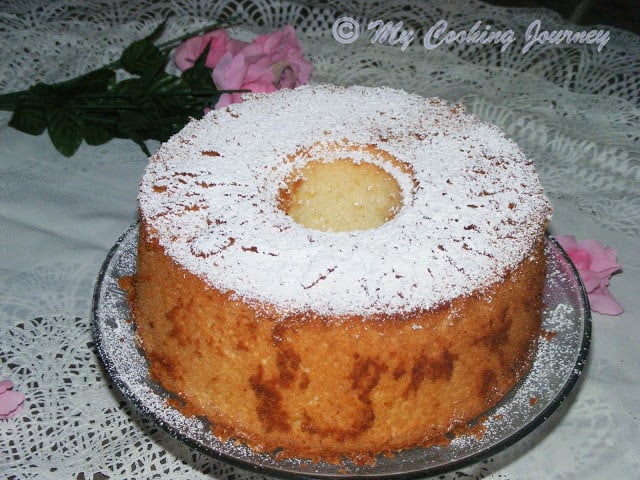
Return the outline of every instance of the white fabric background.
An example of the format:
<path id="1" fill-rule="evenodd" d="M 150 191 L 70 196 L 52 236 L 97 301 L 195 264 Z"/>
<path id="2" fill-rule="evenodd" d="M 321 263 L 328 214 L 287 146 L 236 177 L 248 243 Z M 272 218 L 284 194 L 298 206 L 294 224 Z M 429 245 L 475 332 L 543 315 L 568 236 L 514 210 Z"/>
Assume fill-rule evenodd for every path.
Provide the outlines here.
<path id="1" fill-rule="evenodd" d="M 407 50 L 371 42 L 364 33 L 355 44 L 341 45 L 331 35 L 333 20 L 346 13 L 361 20 L 405 21 L 406 26 L 425 30 L 442 18 L 454 29 L 467 29 L 479 19 L 497 29 L 512 29 L 521 40 L 530 22 L 539 18 L 547 29 L 574 28 L 549 11 L 494 8 L 476 1 L 330 2 L 330 6 L 250 0 L 210 2 L 205 0 L 120 2 L 59 0 L 5 1 L 0 16 L 0 91 L 5 92 L 26 88 L 36 81 L 58 82 L 115 59 L 125 45 L 151 31 L 160 21 L 168 17 L 167 39 L 209 22 L 222 14 L 237 14 L 245 34 L 268 31 L 288 23 L 295 25 L 314 67 L 314 81 L 389 85 L 456 102 L 463 101 L 469 111 L 502 127 L 534 159 L 554 208 L 551 233 L 597 239 L 617 249 L 625 272 L 612 278 L 611 290 L 626 310 L 617 318 L 593 314 L 593 337 L 589 364 L 572 396 L 541 428 L 504 452 L 443 478 L 564 479 L 636 478 L 640 467 L 640 355 L 636 352 L 640 334 L 640 229 L 640 172 L 638 120 L 640 116 L 640 43 L 636 35 L 604 26 L 612 38 L 600 53 L 592 45 L 539 46 L 524 55 L 516 43 L 503 52 L 489 45 L 441 47 L 427 51 L 417 39 Z M 27 397 L 22 415 L 0 422 L 0 474 L 5 478 L 172 478 L 249 478 L 253 475 L 199 455 L 135 414 L 106 378 L 95 355 L 89 322 L 92 291 L 100 265 L 112 244 L 135 219 L 137 184 L 147 159 L 133 142 L 114 141 L 99 147 L 82 146 L 73 158 L 64 158 L 53 149 L 46 135 L 32 137 L 7 127 L 8 113 L 0 112 L 0 378 L 10 378 Z"/>

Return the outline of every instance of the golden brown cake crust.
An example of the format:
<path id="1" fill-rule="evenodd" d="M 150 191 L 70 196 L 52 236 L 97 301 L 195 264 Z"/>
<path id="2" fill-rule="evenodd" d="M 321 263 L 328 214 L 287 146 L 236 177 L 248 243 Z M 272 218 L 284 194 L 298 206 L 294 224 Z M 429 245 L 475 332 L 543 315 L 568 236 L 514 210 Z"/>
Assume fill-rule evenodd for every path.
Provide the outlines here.
<path id="1" fill-rule="evenodd" d="M 241 440 L 256 450 L 304 458 L 337 460 L 343 457 L 356 458 L 423 445 L 480 415 L 497 402 L 529 370 L 539 336 L 545 268 L 544 241 L 540 239 L 529 256 L 501 282 L 471 296 L 457 299 L 435 310 L 364 318 L 356 315 L 332 318 L 311 314 L 286 317 L 249 305 L 233 296 L 233 292 L 221 293 L 178 265 L 166 255 L 143 221 L 140 228 L 137 271 L 133 279 L 130 299 L 139 341 L 150 361 L 152 378 L 180 397 L 185 413 L 209 417 L 218 436 Z"/>

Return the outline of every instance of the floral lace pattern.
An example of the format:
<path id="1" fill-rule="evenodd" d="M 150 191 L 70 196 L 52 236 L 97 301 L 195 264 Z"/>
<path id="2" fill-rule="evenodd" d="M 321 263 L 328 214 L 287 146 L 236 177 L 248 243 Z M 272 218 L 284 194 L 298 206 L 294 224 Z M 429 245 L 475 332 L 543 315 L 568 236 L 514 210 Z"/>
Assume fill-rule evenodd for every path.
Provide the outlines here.
<path id="1" fill-rule="evenodd" d="M 542 182 L 558 212 L 563 229 L 552 222 L 552 233 L 599 239 L 601 231 L 618 240 L 617 250 L 624 256 L 624 244 L 637 245 L 640 235 L 640 154 L 638 128 L 640 117 L 640 43 L 634 34 L 606 27 L 611 39 L 599 52 L 595 44 L 537 45 L 522 54 L 526 29 L 538 18 L 546 30 L 589 28 L 570 25 L 549 11 L 499 8 L 475 0 L 387 1 L 272 2 L 265 0 L 207 0 L 106 2 L 99 0 L 6 0 L 0 15 L 0 53 L 5 60 L 0 69 L 0 91 L 24 89 L 36 81 L 57 82 L 114 60 L 128 43 L 150 32 L 167 18 L 166 39 L 175 37 L 224 16 L 237 19 L 234 37 L 246 40 L 292 23 L 313 68 L 312 81 L 350 84 L 387 85 L 464 104 L 467 110 L 501 127 L 535 160 Z M 11 378 L 15 390 L 26 394 L 22 413 L 0 421 L 0 472 L 4 478 L 99 478 L 245 479 L 262 477 L 204 456 L 175 440 L 136 414 L 106 379 L 95 352 L 89 322 L 92 286 L 103 257 L 121 232 L 134 220 L 137 183 L 145 162 L 137 148 L 116 140 L 102 147 L 82 147 L 77 156 L 66 160 L 57 155 L 45 137 L 27 137 L 7 127 L 8 114 L 0 111 L 0 178 L 11 178 L 0 190 L 0 242 L 3 260 L 0 270 L 0 379 Z M 631 446 L 639 440 L 632 360 L 597 355 L 610 345 L 596 337 L 595 356 L 586 373 L 590 378 L 548 423 L 512 447 L 483 462 L 443 476 L 447 478 L 531 478 L 530 466 L 540 469 L 538 477 L 562 479 L 598 476 L 606 468 L 603 478 L 629 478 L 640 466 Z M 513 30 L 517 40 L 502 51 L 499 45 L 455 44 L 426 49 L 421 40 L 432 26 L 444 18 L 450 31 L 470 30 L 479 19 L 493 31 Z M 366 29 L 370 21 L 380 19 L 414 31 L 415 39 L 406 49 Z M 361 36 L 351 44 L 338 42 L 331 28 L 343 16 L 356 20 Z M 609 380 L 631 386 L 615 398 L 610 397 Z M 629 287 L 618 283 L 625 308 L 633 302 Z M 637 260 L 623 259 L 630 275 L 638 271 Z M 603 322 L 600 332 L 615 328 Z M 22 235 L 18 242 L 7 231 Z M 624 314 L 611 322 L 624 322 Z"/>

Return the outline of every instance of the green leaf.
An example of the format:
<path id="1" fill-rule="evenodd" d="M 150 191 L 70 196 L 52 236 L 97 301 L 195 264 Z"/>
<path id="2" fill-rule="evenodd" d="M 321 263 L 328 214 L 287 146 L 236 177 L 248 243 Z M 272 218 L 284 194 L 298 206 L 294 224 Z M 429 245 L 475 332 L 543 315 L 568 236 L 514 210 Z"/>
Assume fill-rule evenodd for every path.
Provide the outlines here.
<path id="1" fill-rule="evenodd" d="M 133 120 L 128 117 L 124 117 L 123 122 L 119 126 L 119 137 L 129 139 L 135 142 L 141 149 L 146 156 L 150 156 L 150 153 L 144 141 L 146 139 L 145 136 L 138 133 L 138 129 L 140 128 L 140 124 L 135 120 Z"/>
<path id="2" fill-rule="evenodd" d="M 163 21 L 151 34 L 144 38 L 134 42 L 124 50 L 120 60 L 123 69 L 135 75 L 140 75 L 153 76 L 164 68 L 168 62 L 168 58 L 158 47 L 154 45 L 154 41 L 160 36 L 165 25 Z"/>
<path id="3" fill-rule="evenodd" d="M 183 72 L 181 77 L 185 84 L 195 90 L 198 90 L 206 88 L 215 88 L 213 82 L 210 68 L 198 66 L 197 65 Z"/>
<path id="4" fill-rule="evenodd" d="M 154 116 L 147 111 L 140 111 L 132 110 L 121 117 L 118 127 L 121 132 L 124 132 L 130 135 L 140 136 L 138 132 L 142 131 L 151 130 L 155 127 L 157 127 Z"/>
<path id="5" fill-rule="evenodd" d="M 21 103 L 25 96 L 27 92 L 23 91 L 18 91 L 2 94 L 0 94 L 0 110 L 5 111 L 10 111 L 12 112 L 16 110 L 17 106 Z"/>
<path id="6" fill-rule="evenodd" d="M 111 96 L 116 99 L 120 98 L 124 98 L 128 101 L 128 97 L 137 98 L 144 94 L 146 90 L 146 85 L 143 85 L 140 78 L 129 78 L 121 81 L 111 89 Z"/>
<path id="7" fill-rule="evenodd" d="M 181 78 L 189 87 L 195 90 L 199 90 L 213 87 L 212 73 L 212 69 L 206 66 L 205 64 L 211 45 L 207 44 L 205 48 L 192 67 L 183 72 Z"/>
<path id="8" fill-rule="evenodd" d="M 109 69 L 101 68 L 88 74 L 83 77 L 83 83 L 81 87 L 84 92 L 97 93 L 102 93 L 107 92 L 109 88 L 113 86 L 116 82 L 116 72 Z"/>
<path id="9" fill-rule="evenodd" d="M 81 121 L 75 112 L 70 107 L 63 107 L 55 110 L 50 114 L 48 128 L 49 136 L 53 144 L 58 151 L 65 156 L 70 157 L 75 153 L 83 141 Z"/>
<path id="10" fill-rule="evenodd" d="M 160 94 L 166 95 L 172 93 L 188 93 L 188 89 L 184 85 L 184 84 L 179 77 L 167 74 L 163 72 L 158 75 L 150 82 L 149 89 L 147 93 L 151 95 Z"/>
<path id="11" fill-rule="evenodd" d="M 164 30 L 166 26 L 166 21 L 163 21 L 146 37 L 142 40 L 146 40 L 150 43 L 155 43 L 160 37 L 164 31 Z"/>
<path id="12" fill-rule="evenodd" d="M 123 68 L 128 72 L 137 75 L 154 75 L 166 66 L 167 60 L 159 49 L 155 46 L 144 41 L 137 41 L 132 44 L 123 52 L 122 59 Z"/>
<path id="13" fill-rule="evenodd" d="M 42 107 L 30 106 L 26 106 L 22 104 L 18 104 L 15 109 L 13 114 L 9 122 L 9 126 L 25 133 L 32 135 L 39 135 L 43 133 L 47 126 L 47 116 L 46 111 Z"/>
<path id="14" fill-rule="evenodd" d="M 105 93 L 109 87 L 116 83 L 116 72 L 105 68 L 101 68 L 87 73 L 81 76 L 56 85 L 54 88 L 59 92 L 63 92 L 69 96 L 84 93 Z"/>
<path id="15" fill-rule="evenodd" d="M 82 135 L 87 143 L 92 146 L 102 145 L 102 144 L 106 143 L 114 138 L 112 130 L 101 125 L 94 123 L 89 123 L 85 122 L 85 124 L 82 129 Z"/>

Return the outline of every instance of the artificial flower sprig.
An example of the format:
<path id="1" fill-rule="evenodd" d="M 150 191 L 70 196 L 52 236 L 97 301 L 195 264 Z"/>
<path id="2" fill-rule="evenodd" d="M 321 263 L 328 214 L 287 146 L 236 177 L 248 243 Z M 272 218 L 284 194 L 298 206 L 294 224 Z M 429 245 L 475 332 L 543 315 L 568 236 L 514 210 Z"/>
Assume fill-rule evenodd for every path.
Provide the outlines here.
<path id="1" fill-rule="evenodd" d="M 203 103 L 215 103 L 220 94 L 210 80 L 210 72 L 198 62 L 190 73 L 179 77 L 165 72 L 171 49 L 170 45 L 158 46 L 154 44 L 164 29 L 163 23 L 148 36 L 129 45 L 115 62 L 70 80 L 50 85 L 39 82 L 27 90 L 0 96 L 0 109 L 14 112 L 8 125 L 29 134 L 40 135 L 46 130 L 55 148 L 65 156 L 74 155 L 84 139 L 89 145 L 99 145 L 116 138 L 127 138 L 133 140 L 148 154 L 144 141 L 150 139 L 165 140 L 193 115 L 201 112 Z M 117 82 L 116 75 L 118 70 L 123 70 L 130 74 L 129 78 Z"/>
<path id="2" fill-rule="evenodd" d="M 101 145 L 115 138 L 129 139 L 137 143 L 146 155 L 150 154 L 145 144 L 147 140 L 165 141 L 181 129 L 191 118 L 199 118 L 208 108 L 224 106 L 241 100 L 241 94 L 247 91 L 270 92 L 280 88 L 292 88 L 308 81 L 312 65 L 302 58 L 303 53 L 292 27 L 285 27 L 282 31 L 260 36 L 250 43 L 230 39 L 226 30 L 219 28 L 203 36 L 211 27 L 197 31 L 160 45 L 154 45 L 164 29 L 163 23 L 149 35 L 129 45 L 116 62 L 70 80 L 50 85 L 38 83 L 26 90 L 0 95 L 0 110 L 13 112 L 9 126 L 34 136 L 47 132 L 55 148 L 64 156 L 72 156 L 84 141 L 90 145 Z M 173 49 L 183 42 L 176 55 L 176 63 L 183 72 L 177 76 L 166 71 Z M 117 70 L 123 70 L 129 74 L 127 79 L 117 80 Z M 189 56 L 197 45 L 198 55 Z"/>
<path id="3" fill-rule="evenodd" d="M 578 271 L 584 285 L 589 301 L 592 310 L 607 315 L 618 315 L 622 313 L 623 309 L 610 292 L 608 286 L 612 275 L 621 271 L 622 267 L 618 262 L 616 250 L 610 247 L 604 247 L 598 240 L 576 240 L 575 236 L 566 235 L 554 237 L 565 251 Z"/>

